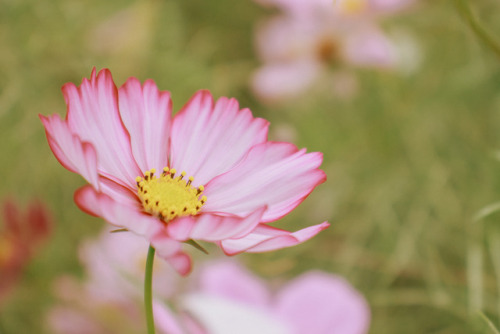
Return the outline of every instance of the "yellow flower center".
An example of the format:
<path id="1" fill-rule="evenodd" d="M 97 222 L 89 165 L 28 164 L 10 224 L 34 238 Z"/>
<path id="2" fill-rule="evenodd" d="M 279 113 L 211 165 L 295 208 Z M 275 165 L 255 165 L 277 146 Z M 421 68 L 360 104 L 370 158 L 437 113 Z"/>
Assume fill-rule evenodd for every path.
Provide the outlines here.
<path id="1" fill-rule="evenodd" d="M 162 174 L 158 177 L 155 176 L 155 169 L 145 172 L 143 177 L 138 176 L 136 179 L 139 198 L 142 202 L 145 211 L 160 218 L 166 222 L 170 221 L 176 217 L 195 215 L 199 212 L 206 201 L 206 196 L 201 196 L 204 189 L 202 185 L 197 188 L 190 185 L 194 179 L 191 175 L 187 180 L 184 178 L 187 173 L 183 172 L 176 177 L 176 170 L 165 167 Z"/>
<path id="2" fill-rule="evenodd" d="M 357 14 L 362 12 L 366 9 L 367 5 L 366 0 L 342 0 L 340 4 L 341 8 L 345 13 L 350 14 Z"/>

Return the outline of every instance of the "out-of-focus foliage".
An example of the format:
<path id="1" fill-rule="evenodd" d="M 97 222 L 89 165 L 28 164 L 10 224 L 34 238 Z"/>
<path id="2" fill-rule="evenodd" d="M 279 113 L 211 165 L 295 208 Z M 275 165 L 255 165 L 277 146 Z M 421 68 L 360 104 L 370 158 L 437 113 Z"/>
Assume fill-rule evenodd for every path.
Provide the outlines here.
<path id="1" fill-rule="evenodd" d="M 161 89 L 172 91 L 176 111 L 198 88 L 209 88 L 215 96 L 233 96 L 256 114 L 271 120 L 271 138 L 292 140 L 310 150 L 325 152 L 324 168 L 329 179 L 285 220 L 295 228 L 329 219 L 333 227 L 303 245 L 273 253 L 239 256 L 263 277 L 284 279 L 315 268 L 343 275 L 368 298 L 372 311 L 372 333 L 486 333 L 487 325 L 477 312 L 483 311 L 497 326 L 500 322 L 500 212 L 476 216 L 485 206 L 500 201 L 500 59 L 477 39 L 455 9 L 453 1 L 419 0 L 412 9 L 382 20 L 384 31 L 410 33 L 419 45 L 423 58 L 418 70 L 406 75 L 389 71 L 344 68 L 358 77 L 357 94 L 345 100 L 327 93 L 329 87 L 319 86 L 323 94 L 307 94 L 290 104 L 264 105 L 252 96 L 248 78 L 259 65 L 252 45 L 255 25 L 277 11 L 263 8 L 251 0 L 123 1 L 3 0 L 0 4 L 0 108 L 1 196 L 25 200 L 42 197 L 53 211 L 57 222 L 52 240 L 31 263 L 0 315 L 0 333 L 41 333 L 47 308 L 54 303 L 53 280 L 64 273 L 83 275 L 77 257 L 78 242 L 101 229 L 104 222 L 81 213 L 73 203 L 72 193 L 84 180 L 62 168 L 50 152 L 37 114 L 64 113 L 65 105 L 59 88 L 67 81 L 78 83 L 94 66 L 111 68 L 116 83 L 134 75 L 142 81 L 152 77 Z M 500 40 L 500 5 L 494 0 L 477 0 L 471 4 L 481 23 Z"/>

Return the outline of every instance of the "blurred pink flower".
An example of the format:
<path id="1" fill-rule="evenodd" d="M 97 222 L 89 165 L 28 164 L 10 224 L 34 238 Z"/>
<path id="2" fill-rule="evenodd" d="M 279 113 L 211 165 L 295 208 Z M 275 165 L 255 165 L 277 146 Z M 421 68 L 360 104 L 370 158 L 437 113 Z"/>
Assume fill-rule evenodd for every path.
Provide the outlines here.
<path id="1" fill-rule="evenodd" d="M 165 263 L 155 262 L 154 281 L 167 289 L 155 295 L 153 306 L 158 333 L 171 334 L 225 334 L 240 333 L 282 334 L 325 333 L 360 334 L 367 332 L 370 320 L 370 309 L 363 297 L 345 280 L 335 275 L 317 271 L 308 272 L 272 291 L 264 281 L 250 273 L 235 261 L 220 260 L 202 264 L 188 281 L 180 280 Z M 135 333 L 140 332 L 144 322 L 140 292 L 142 274 L 137 268 L 137 252 L 146 244 L 145 240 L 131 236 L 120 241 L 120 235 L 111 234 L 107 228 L 96 240 L 85 242 L 80 251 L 87 279 L 82 284 L 71 277 L 63 277 L 54 284 L 60 302 L 47 314 L 51 331 L 59 334 L 76 334 Z M 95 254 L 102 254 L 109 265 L 108 267 L 96 265 Z M 128 256 L 131 261 L 124 261 Z M 103 281 L 97 280 L 98 275 Z"/>
<path id="2" fill-rule="evenodd" d="M 206 265 L 198 277 L 198 286 L 185 296 L 181 296 L 181 308 L 185 313 L 181 321 L 185 321 L 188 316 L 200 329 L 195 333 L 222 334 L 238 333 L 282 334 L 302 334 L 306 333 L 325 334 L 333 333 L 352 334 L 368 333 L 370 318 L 369 307 L 363 296 L 346 281 L 338 276 L 318 271 L 308 272 L 286 284 L 274 295 L 264 282 L 247 271 L 235 262 L 220 261 Z"/>
<path id="3" fill-rule="evenodd" d="M 309 17 L 313 16 L 317 17 L 322 15 L 329 16 L 333 13 L 342 15 L 347 14 L 383 14 L 398 11 L 406 8 L 416 0 L 255 0 L 256 2 L 266 6 L 273 6 L 279 8 L 289 15 L 293 15 L 297 17 Z"/>
<path id="4" fill-rule="evenodd" d="M 96 300 L 111 301 L 120 303 L 129 301 L 132 297 L 140 301 L 143 297 L 143 285 L 145 263 L 147 254 L 144 250 L 148 248 L 148 241 L 129 233 L 110 233 L 110 229 L 106 228 L 96 239 L 84 241 L 79 251 L 80 259 L 86 268 L 87 276 L 85 287 L 87 294 L 94 296 Z M 153 290 L 156 297 L 161 298 L 169 298 L 174 294 L 179 277 L 175 276 L 172 267 L 163 261 L 157 261 L 154 266 L 154 273 Z"/>
<path id="5" fill-rule="evenodd" d="M 263 0 L 258 2 L 279 7 L 284 12 L 258 25 L 256 35 L 256 46 L 257 52 L 264 65 L 256 71 L 252 79 L 252 87 L 256 95 L 263 100 L 268 102 L 283 101 L 299 95 L 319 81 L 335 67 L 340 64 L 364 68 L 392 69 L 399 65 L 399 47 L 379 28 L 375 18 L 381 15 L 393 12 L 406 6 L 410 1 L 406 0 Z M 335 70 L 333 76 L 335 80 Z"/>
<path id="6" fill-rule="evenodd" d="M 97 238 L 85 241 L 80 248 L 80 259 L 84 266 L 85 272 L 85 279 L 82 283 L 72 277 L 64 276 L 55 281 L 54 288 L 59 300 L 58 304 L 49 311 L 47 320 L 51 331 L 60 334 L 77 334 L 90 333 L 94 334 L 117 333 L 140 333 L 145 327 L 142 301 L 144 269 L 147 255 L 144 251 L 148 246 L 147 240 L 135 236 L 129 233 L 110 233 L 110 229 L 106 228 Z M 160 333 L 169 334 L 176 333 L 170 329 L 178 324 L 167 319 L 173 318 L 172 312 L 161 302 L 173 297 L 175 292 L 179 289 L 179 276 L 175 274 L 173 268 L 163 261 L 154 262 L 153 281 L 155 299 L 153 303 L 154 311 L 162 320 L 157 322 Z"/>
<path id="7" fill-rule="evenodd" d="M 35 201 L 31 202 L 25 212 L 20 212 L 16 203 L 11 200 L 8 200 L 3 203 L 3 220 L 0 226 L 0 304 L 6 295 L 16 283 L 29 260 L 34 256 L 39 247 L 48 237 L 51 231 L 52 219 L 47 209 L 41 202 Z"/>
<path id="8" fill-rule="evenodd" d="M 191 259 L 181 250 L 182 242 L 197 240 L 217 243 L 228 256 L 244 252 L 262 252 L 292 246 L 307 240 L 329 226 L 326 222 L 293 233 L 272 227 L 267 224 L 284 216 L 301 203 L 314 188 L 326 179 L 324 172 L 318 168 L 322 161 L 322 153 L 307 153 L 291 144 L 267 141 L 268 121 L 253 117 L 249 109 L 240 110 L 237 100 L 222 97 L 215 103 L 209 91 L 199 91 L 173 118 L 170 93 L 158 89 L 151 79 L 142 84 L 135 78 L 130 78 L 120 89 L 116 88 L 110 72 L 106 69 L 97 74 L 94 68 L 90 80 L 85 78 L 79 88 L 70 82 L 62 87 L 68 109 L 67 117 L 63 121 L 58 115 L 40 116 L 45 128 L 50 147 L 58 160 L 66 168 L 83 176 L 90 184 L 75 192 L 75 201 L 80 208 L 90 214 L 102 217 L 110 223 L 145 237 L 156 249 L 159 255 L 164 258 L 182 274 L 187 274 L 191 267 Z"/>

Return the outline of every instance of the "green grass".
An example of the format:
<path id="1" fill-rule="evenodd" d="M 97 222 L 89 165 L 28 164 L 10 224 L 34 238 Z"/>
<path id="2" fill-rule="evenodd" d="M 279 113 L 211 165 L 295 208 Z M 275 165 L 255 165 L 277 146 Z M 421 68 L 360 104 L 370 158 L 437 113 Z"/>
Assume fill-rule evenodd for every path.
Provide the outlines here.
<path id="1" fill-rule="evenodd" d="M 88 77 L 93 66 L 110 68 L 118 85 L 131 76 L 154 79 L 161 89 L 171 90 L 176 111 L 199 88 L 208 88 L 217 96 L 234 96 L 257 115 L 271 119 L 271 132 L 284 124 L 296 130 L 297 145 L 324 152 L 328 181 L 317 189 L 296 211 L 278 224 L 285 227 L 297 228 L 328 220 L 333 226 L 311 241 L 300 246 L 267 254 L 239 256 L 262 276 L 280 280 L 310 269 L 320 269 L 343 275 L 366 295 L 372 309 L 372 333 L 390 334 L 403 333 L 494 333 L 480 311 L 498 327 L 500 321 L 500 211 L 474 220 L 477 213 L 486 206 L 500 201 L 500 75 L 499 58 L 470 31 L 451 1 L 421 1 L 415 9 L 385 21 L 384 28 L 391 30 L 403 29 L 417 39 L 425 57 L 418 71 L 408 76 L 378 71 L 352 70 L 360 80 L 360 93 L 351 100 L 341 100 L 313 92 L 304 96 L 296 103 L 280 106 L 261 105 L 248 90 L 247 78 L 258 65 L 252 46 L 253 27 L 257 21 L 270 14 L 249 0 L 187 1 L 15 1 L 11 0 L 0 3 L 0 150 L 2 154 L 0 195 L 25 201 L 38 197 L 46 201 L 54 213 L 57 222 L 52 240 L 28 268 L 19 286 L 0 315 L 4 333 L 37 333 L 46 311 L 53 302 L 52 279 L 66 273 L 83 274 L 76 253 L 79 241 L 96 233 L 105 223 L 79 211 L 73 203 L 72 192 L 83 183 L 80 177 L 65 170 L 59 165 L 48 147 L 38 114 L 64 113 L 66 109 L 59 86 L 68 81 L 79 83 L 82 77 Z M 477 16 L 495 38 L 500 40 L 500 6 L 494 0 L 480 0 L 472 3 Z M 109 48 L 101 39 L 107 37 L 98 26 L 118 12 L 128 8 L 131 19 L 122 29 L 130 29 L 126 35 L 119 29 L 109 35 L 115 48 Z"/>

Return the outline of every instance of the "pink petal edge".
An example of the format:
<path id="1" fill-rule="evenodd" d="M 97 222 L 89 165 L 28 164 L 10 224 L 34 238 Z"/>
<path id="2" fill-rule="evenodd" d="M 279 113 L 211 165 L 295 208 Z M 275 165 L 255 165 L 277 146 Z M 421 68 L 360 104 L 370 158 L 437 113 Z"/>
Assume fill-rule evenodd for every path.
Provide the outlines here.
<path id="1" fill-rule="evenodd" d="M 177 240 L 185 241 L 189 239 L 200 240 L 212 242 L 223 240 L 230 238 L 235 238 L 242 237 L 250 233 L 257 227 L 267 207 L 261 207 L 245 217 L 229 216 L 224 216 L 206 213 L 193 217 L 184 217 L 178 218 L 170 222 L 167 226 L 168 235 Z"/>
<path id="2" fill-rule="evenodd" d="M 66 122 L 61 119 L 59 115 L 56 114 L 48 117 L 41 115 L 39 116 L 44 126 L 49 145 L 56 158 L 62 166 L 71 171 L 79 174 L 88 182 L 98 190 L 100 189 L 97 170 L 97 158 L 95 150 L 91 144 L 82 141 L 78 136 L 71 132 Z"/>
<path id="3" fill-rule="evenodd" d="M 280 290 L 277 296 L 275 308 L 277 315 L 291 324 L 299 333 L 308 332 L 322 334 L 330 333 L 333 328 L 337 333 L 347 334 L 362 334 L 368 332 L 370 320 L 370 308 L 364 297 L 348 282 L 343 277 L 318 271 L 310 271 L 296 278 Z"/>
<path id="4" fill-rule="evenodd" d="M 238 254 L 244 252 L 256 253 L 261 252 L 265 252 L 293 246 L 297 245 L 306 241 L 313 237 L 331 225 L 327 222 L 323 222 L 323 223 L 305 228 L 295 232 L 291 232 L 275 228 L 261 223 L 253 232 L 242 238 L 236 239 L 229 239 L 219 242 L 219 244 L 224 253 L 229 256 Z"/>

